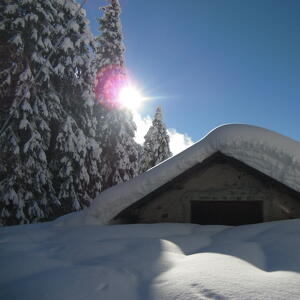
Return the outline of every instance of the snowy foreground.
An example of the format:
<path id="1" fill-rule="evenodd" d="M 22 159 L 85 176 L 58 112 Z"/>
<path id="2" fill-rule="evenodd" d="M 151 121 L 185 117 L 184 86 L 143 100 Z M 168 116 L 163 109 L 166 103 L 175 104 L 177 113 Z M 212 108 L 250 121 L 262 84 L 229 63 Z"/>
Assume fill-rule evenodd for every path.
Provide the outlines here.
<path id="1" fill-rule="evenodd" d="M 32 300 L 61 299 L 67 300 L 86 299 L 121 300 L 148 299 L 263 299 L 300 299 L 300 219 L 234 227 L 222 226 L 205 226 L 189 224 L 163 224 L 62 227 L 55 222 L 40 224 L 0 228 L 0 299 L 28 299 Z"/>

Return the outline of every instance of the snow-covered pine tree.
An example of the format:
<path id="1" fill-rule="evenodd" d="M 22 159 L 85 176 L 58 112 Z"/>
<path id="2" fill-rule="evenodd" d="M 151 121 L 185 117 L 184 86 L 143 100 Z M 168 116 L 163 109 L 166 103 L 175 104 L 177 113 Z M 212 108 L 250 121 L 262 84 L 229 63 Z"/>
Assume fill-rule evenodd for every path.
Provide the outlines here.
<path id="1" fill-rule="evenodd" d="M 123 40 L 122 29 L 120 20 L 121 8 L 118 0 L 109 0 L 109 5 L 100 8 L 103 12 L 103 16 L 98 19 L 99 27 L 101 34 L 100 36 L 96 37 L 96 46 L 95 50 L 96 56 L 96 62 L 97 66 L 101 67 L 114 64 L 122 66 L 124 65 L 124 56 L 123 56 L 125 48 L 123 44 Z"/>
<path id="2" fill-rule="evenodd" d="M 163 123 L 162 112 L 159 106 L 156 111 L 154 119 L 150 128 L 145 136 L 144 144 L 140 164 L 140 172 L 144 172 L 161 162 L 168 158 L 172 156 L 169 146 L 169 137 L 166 128 L 165 124 Z"/>
<path id="3" fill-rule="evenodd" d="M 54 210 L 59 204 L 53 188 L 51 175 L 48 169 L 46 156 L 50 141 L 49 119 L 50 115 L 47 103 L 51 101 L 52 92 L 50 86 L 49 70 L 50 64 L 46 57 L 53 48 L 49 26 L 57 13 L 49 1 L 32 1 L 28 0 L 19 2 L 5 1 L 5 5 L 0 6 L 1 23 L 0 21 L 1 53 L 5 53 L 5 61 L 1 56 L 0 83 L 1 130 L 0 143 L 0 224 L 19 224 L 38 221 L 49 218 Z M 38 74 L 38 80 L 35 80 Z"/>
<path id="4" fill-rule="evenodd" d="M 54 185 L 62 205 L 62 211 L 59 213 L 66 213 L 74 210 L 78 210 L 89 205 L 92 200 L 101 189 L 101 175 L 99 171 L 101 149 L 95 140 L 96 121 L 93 114 L 94 98 L 92 89 L 94 78 L 91 66 L 92 56 L 91 57 L 92 36 L 89 30 L 85 12 L 82 8 L 78 14 L 79 4 L 73 0 L 56 1 L 55 6 L 58 12 L 55 26 L 58 38 L 64 37 L 61 44 L 56 51 L 51 60 L 54 67 L 54 75 L 52 81 L 61 103 L 65 117 L 53 122 L 51 128 L 55 132 L 51 145 L 51 170 L 56 175 Z"/>
<path id="5" fill-rule="evenodd" d="M 1 39 L 0 52 L 5 54 L 5 59 L 0 62 L 0 120 L 1 130 L 5 123 L 7 128 L 0 137 L 0 224 L 18 224 L 50 219 L 67 212 L 79 209 L 89 203 L 102 188 L 98 169 L 100 150 L 94 138 L 95 132 L 95 121 L 92 117 L 92 77 L 90 71 L 90 55 L 89 50 L 91 38 L 83 11 L 75 18 L 79 5 L 73 0 L 60 1 L 26 0 L 17 2 L 5 0 L 5 6 L 1 6 L 0 39 Z M 61 47 L 54 47 L 63 36 Z M 10 115 L 10 122 L 6 123 Z M 73 22 L 68 24 L 74 18 Z"/>
<path id="6" fill-rule="evenodd" d="M 118 183 L 128 180 L 138 174 L 138 156 L 136 143 L 134 140 L 136 126 L 132 118 L 131 112 L 121 109 L 112 109 L 102 104 L 98 104 L 97 112 L 99 121 L 98 128 L 98 141 L 102 146 L 102 164 L 104 189 Z M 123 55 L 124 51 L 123 39 L 120 18 L 121 8 L 118 0 L 110 0 L 107 6 L 102 7 L 103 15 L 99 20 L 99 28 L 101 35 L 95 39 L 95 65 L 98 72 L 105 68 L 110 67 L 118 69 L 118 65 L 121 70 L 124 65 L 124 59 Z M 100 94 L 100 98 L 105 96 Z"/>
<path id="7" fill-rule="evenodd" d="M 104 152 L 103 159 L 106 163 L 104 177 L 104 181 L 107 187 L 126 181 L 138 174 L 138 158 L 137 147 L 134 138 L 136 127 L 132 119 L 132 114 L 128 111 L 109 111 L 105 117 L 106 122 L 104 123 L 102 128 L 103 134 L 103 144 Z"/>

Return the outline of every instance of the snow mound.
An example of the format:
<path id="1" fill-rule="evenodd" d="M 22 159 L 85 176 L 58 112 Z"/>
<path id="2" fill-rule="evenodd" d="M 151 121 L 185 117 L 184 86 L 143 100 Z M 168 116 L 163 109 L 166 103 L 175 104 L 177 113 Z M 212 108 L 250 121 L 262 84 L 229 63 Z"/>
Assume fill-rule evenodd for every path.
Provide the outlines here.
<path id="1" fill-rule="evenodd" d="M 209 226 L 190 224 L 154 224 L 60 227 L 55 226 L 55 222 L 31 225 L 26 225 L 0 228 L 0 299 L 8 299 L 53 300 L 57 299 L 72 300 L 82 299 L 89 300 L 103 299 L 108 300 L 144 300 L 245 299 L 261 300 L 286 299 L 300 299 L 300 219 L 232 227 L 226 226 Z"/>
<path id="2" fill-rule="evenodd" d="M 300 192 L 300 143 L 272 131 L 262 128 L 254 126 L 237 124 L 230 124 L 221 126 L 213 130 L 202 139 L 184 151 L 165 161 L 141 175 L 104 191 L 95 199 L 90 207 L 82 212 L 69 215 L 58 220 L 57 224 L 70 226 L 84 224 L 106 224 L 120 212 L 143 197 L 190 168 L 201 162 L 216 152 L 221 152 L 226 155 L 237 159 L 295 190 Z"/>

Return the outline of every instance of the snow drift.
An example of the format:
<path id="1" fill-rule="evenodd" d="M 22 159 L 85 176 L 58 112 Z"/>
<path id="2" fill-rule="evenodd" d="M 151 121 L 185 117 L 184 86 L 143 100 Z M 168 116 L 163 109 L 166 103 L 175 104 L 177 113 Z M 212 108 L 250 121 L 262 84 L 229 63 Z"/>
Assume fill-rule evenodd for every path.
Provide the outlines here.
<path id="1" fill-rule="evenodd" d="M 300 219 L 234 227 L 220 226 L 208 226 L 188 224 L 152 224 L 97 226 L 63 227 L 54 226 L 54 222 L 0 228 L 0 299 L 19 300 L 23 299 L 38 300 L 54 300 L 58 299 L 71 300 L 83 299 L 88 300 L 169 300 L 178 299 L 182 300 L 229 299 L 233 300 L 248 299 L 258 300 L 291 299 L 300 299 Z"/>
<path id="2" fill-rule="evenodd" d="M 141 175 L 126 182 L 113 187 L 104 191 L 97 197 L 89 208 L 79 213 L 71 214 L 61 218 L 57 221 L 59 225 L 100 224 L 107 224 L 110 220 L 127 207 L 159 187 L 168 182 L 180 174 L 199 163 L 218 151 L 226 155 L 237 159 L 295 190 L 300 192 L 300 143 L 272 131 L 254 126 L 237 124 L 230 124 L 221 126 L 213 130 L 202 139 L 184 151 L 160 164 Z"/>

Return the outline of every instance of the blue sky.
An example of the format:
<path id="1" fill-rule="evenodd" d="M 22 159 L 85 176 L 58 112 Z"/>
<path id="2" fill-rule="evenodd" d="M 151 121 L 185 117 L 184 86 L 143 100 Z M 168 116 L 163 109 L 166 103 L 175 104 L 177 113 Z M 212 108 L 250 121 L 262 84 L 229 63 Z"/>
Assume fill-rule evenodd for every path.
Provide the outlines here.
<path id="1" fill-rule="evenodd" d="M 126 49 L 126 64 L 148 97 L 158 97 L 145 105 L 141 111 L 142 116 L 153 116 L 156 106 L 162 106 L 166 126 L 189 135 L 195 142 L 216 126 L 226 123 L 244 123 L 261 126 L 278 132 L 300 141 L 299 119 L 300 105 L 300 0 L 188 0 L 184 1 L 174 0 L 120 0 L 123 12 L 121 18 Z M 91 23 L 92 32 L 97 33 L 97 25 L 95 18 L 101 14 L 96 8 L 105 5 L 105 1 L 89 0 L 85 6 Z"/>

